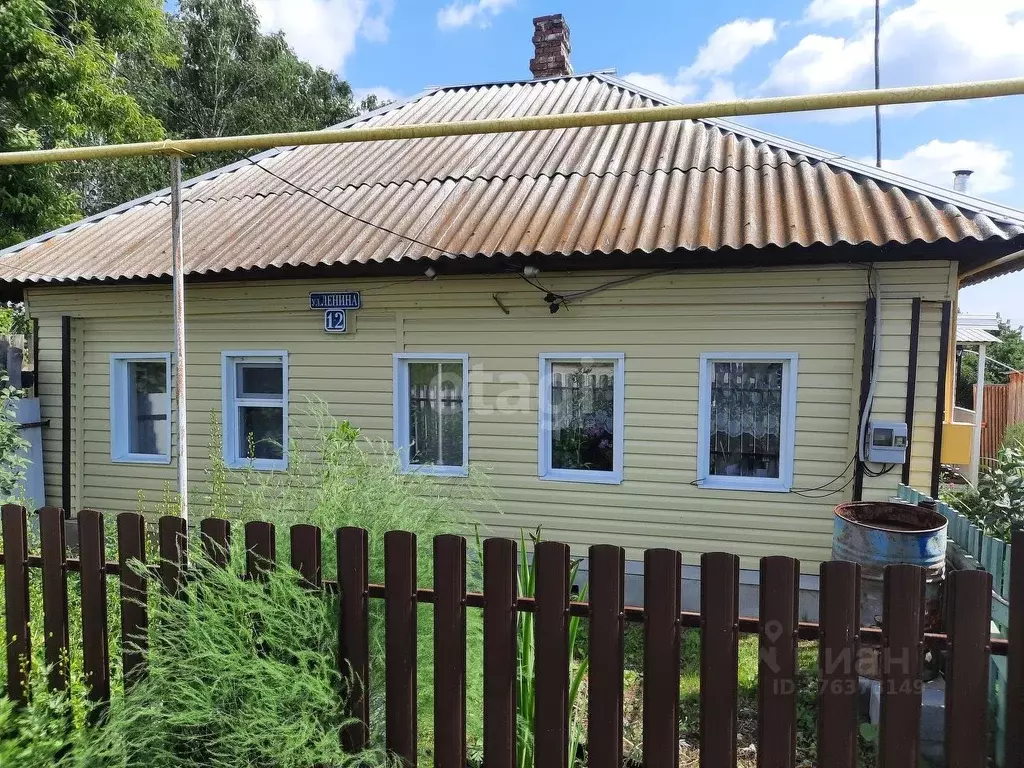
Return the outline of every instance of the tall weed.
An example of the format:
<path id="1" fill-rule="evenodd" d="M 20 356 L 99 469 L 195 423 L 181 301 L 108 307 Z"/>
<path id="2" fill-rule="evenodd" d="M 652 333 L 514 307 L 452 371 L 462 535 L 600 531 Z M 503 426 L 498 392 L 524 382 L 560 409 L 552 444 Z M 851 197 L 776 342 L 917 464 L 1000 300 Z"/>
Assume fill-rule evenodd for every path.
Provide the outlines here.
<path id="1" fill-rule="evenodd" d="M 224 468 L 219 446 L 220 425 L 213 416 L 211 462 L 204 501 L 217 515 L 242 521 L 265 520 L 277 525 L 279 560 L 289 559 L 288 527 L 297 523 L 314 524 L 324 532 L 323 578 L 336 579 L 337 561 L 333 532 L 340 527 L 355 526 L 368 530 L 370 583 L 384 583 L 384 533 L 401 529 L 417 534 L 417 585 L 428 588 L 433 582 L 432 537 L 446 533 L 473 534 L 472 508 L 494 504 L 487 483 L 477 476 L 455 479 L 401 472 L 397 458 L 386 442 L 364 439 L 353 425 L 332 419 L 323 403 L 313 402 L 304 415 L 307 426 L 304 440 L 290 443 L 288 471 L 271 473 L 242 470 L 236 484 Z M 427 751 L 433 742 L 433 611 L 425 604 L 418 611 L 418 718 L 422 744 Z M 467 618 L 467 725 L 471 752 L 482 741 L 482 617 L 479 611 L 469 611 Z M 383 743 L 384 707 L 384 624 L 382 600 L 370 600 L 371 678 L 369 682 L 372 736 L 375 743 Z M 470 535 L 468 589 L 479 589 L 482 583 L 479 554 Z"/>
<path id="2" fill-rule="evenodd" d="M 307 768 L 311 765 L 336 766 L 384 763 L 381 751 L 352 755 L 343 753 L 338 732 L 348 722 L 343 713 L 350 682 L 339 674 L 336 662 L 337 603 L 305 588 L 298 573 L 283 564 L 260 581 L 243 578 L 244 556 L 234 555 L 228 568 L 216 567 L 199 555 L 193 565 L 201 577 L 186 582 L 180 599 L 159 598 L 152 607 L 146 675 L 112 704 L 102 728 L 92 729 L 72 753 L 74 766 L 114 768 L 234 768 Z M 140 566 L 139 571 L 152 581 L 150 591 L 160 590 L 155 576 Z"/>

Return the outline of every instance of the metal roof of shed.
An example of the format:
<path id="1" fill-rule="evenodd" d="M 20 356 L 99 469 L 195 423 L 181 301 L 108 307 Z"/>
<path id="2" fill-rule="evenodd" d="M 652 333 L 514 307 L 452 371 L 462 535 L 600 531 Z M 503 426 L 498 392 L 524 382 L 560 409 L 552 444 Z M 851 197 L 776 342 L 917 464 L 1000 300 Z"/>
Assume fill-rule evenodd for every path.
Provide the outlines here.
<path id="1" fill-rule="evenodd" d="M 255 157 L 265 171 L 244 160 L 188 182 L 183 197 L 186 267 L 191 275 L 277 267 L 360 264 L 449 257 L 540 256 L 581 257 L 598 254 L 666 253 L 843 245 L 919 245 L 923 259 L 934 244 L 984 243 L 1006 253 L 1024 244 L 1024 213 L 915 181 L 723 120 L 701 120 L 651 124 L 283 148 Z M 169 200 L 166 189 L 0 252 L 0 280 L 22 283 L 166 277 L 170 268 Z M 560 78 L 435 88 L 345 124 L 387 125 L 630 108 L 671 103 L 604 72 Z M 350 215 L 334 210 L 296 189 L 305 190 Z"/>

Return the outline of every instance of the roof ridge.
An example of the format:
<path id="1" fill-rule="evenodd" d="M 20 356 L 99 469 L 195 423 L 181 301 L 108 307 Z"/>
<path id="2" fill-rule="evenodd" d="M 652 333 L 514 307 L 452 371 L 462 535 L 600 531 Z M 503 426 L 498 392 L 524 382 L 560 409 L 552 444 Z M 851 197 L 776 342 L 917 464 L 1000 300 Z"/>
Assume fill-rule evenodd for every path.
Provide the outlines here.
<path id="1" fill-rule="evenodd" d="M 769 144 L 786 151 L 805 155 L 810 159 L 826 163 L 882 183 L 907 189 L 939 201 L 1018 224 L 1024 224 L 1024 211 L 975 196 L 961 193 L 856 161 L 842 153 L 834 153 L 819 147 L 783 137 L 724 118 L 700 118 L 695 121 L 704 123 L 741 137 Z M 594 73 L 596 77 L 618 87 L 626 89 L 666 105 L 681 105 L 678 101 L 654 92 L 613 75 Z"/>

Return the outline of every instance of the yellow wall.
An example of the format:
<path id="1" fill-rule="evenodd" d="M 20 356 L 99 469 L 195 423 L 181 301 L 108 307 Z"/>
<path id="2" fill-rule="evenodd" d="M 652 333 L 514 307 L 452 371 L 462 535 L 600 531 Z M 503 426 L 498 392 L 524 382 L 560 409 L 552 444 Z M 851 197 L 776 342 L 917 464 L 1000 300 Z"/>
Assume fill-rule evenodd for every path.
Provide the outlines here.
<path id="1" fill-rule="evenodd" d="M 829 555 L 833 504 L 849 498 L 850 487 L 833 496 L 717 491 L 695 488 L 698 364 L 701 351 L 799 352 L 795 488 L 816 489 L 842 473 L 854 451 L 867 273 L 860 265 L 815 268 L 673 273 L 610 289 L 551 315 L 539 292 L 515 276 L 425 279 L 285 281 L 190 285 L 187 294 L 189 369 L 189 452 L 194 504 L 203 498 L 211 412 L 221 409 L 221 351 L 233 349 L 285 349 L 289 351 L 290 409 L 294 429 L 309 396 L 320 396 L 338 419 L 349 419 L 371 437 L 392 438 L 392 352 L 467 352 L 471 366 L 470 463 L 489 474 L 503 514 L 480 513 L 490 530 L 505 535 L 542 523 L 547 537 L 582 545 L 606 541 L 638 549 L 665 545 L 683 550 L 690 563 L 703 551 L 725 549 L 742 555 L 745 567 L 764 554 L 788 554 L 805 560 L 808 568 Z M 175 465 L 112 464 L 109 457 L 109 360 L 112 353 L 173 351 L 169 288 L 84 286 L 75 288 L 35 287 L 28 292 L 29 313 L 39 320 L 41 384 L 48 503 L 60 504 L 60 315 L 74 316 L 73 506 L 116 511 L 135 510 L 140 490 L 151 507 L 175 481 Z M 589 351 L 625 353 L 625 459 L 622 485 L 596 485 L 538 480 L 536 385 L 541 351 Z M 884 301 L 882 365 L 875 415 L 903 420 L 911 298 L 924 298 L 912 483 L 926 489 L 930 475 L 939 341 L 939 304 L 955 291 L 955 267 L 947 261 L 879 267 Z M 308 309 L 309 290 L 361 290 L 363 302 L 348 336 L 324 334 L 322 313 Z M 590 273 L 567 275 L 542 274 L 541 283 L 557 292 L 587 289 L 623 275 Z M 865 478 L 865 498 L 883 498 L 895 492 L 899 471 L 879 479 Z M 525 384 L 529 400 L 520 402 L 516 382 Z M 496 292 L 511 314 L 505 315 L 492 298 Z M 842 487 L 850 472 L 828 488 Z"/>

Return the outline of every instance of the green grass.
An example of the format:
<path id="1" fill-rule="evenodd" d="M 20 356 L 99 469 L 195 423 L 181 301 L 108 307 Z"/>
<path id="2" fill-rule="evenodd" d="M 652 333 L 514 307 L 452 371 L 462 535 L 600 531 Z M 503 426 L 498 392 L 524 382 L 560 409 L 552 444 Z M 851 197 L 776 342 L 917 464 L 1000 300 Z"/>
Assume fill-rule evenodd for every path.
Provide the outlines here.
<path id="1" fill-rule="evenodd" d="M 699 758 L 700 694 L 700 631 L 695 629 L 684 630 L 681 640 L 679 698 L 681 763 L 696 765 Z M 738 646 L 737 694 L 739 766 L 756 766 L 758 663 L 759 659 L 758 636 L 751 634 L 742 634 Z M 629 623 L 625 633 L 624 750 L 627 758 L 642 761 L 643 626 L 637 623 Z M 797 746 L 798 766 L 812 766 L 816 764 L 817 712 L 817 643 L 804 641 L 798 645 L 797 718 Z M 874 745 L 860 739 L 860 761 L 863 766 L 874 765 Z M 576 653 L 585 652 L 587 639 L 583 630 Z"/>

